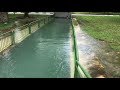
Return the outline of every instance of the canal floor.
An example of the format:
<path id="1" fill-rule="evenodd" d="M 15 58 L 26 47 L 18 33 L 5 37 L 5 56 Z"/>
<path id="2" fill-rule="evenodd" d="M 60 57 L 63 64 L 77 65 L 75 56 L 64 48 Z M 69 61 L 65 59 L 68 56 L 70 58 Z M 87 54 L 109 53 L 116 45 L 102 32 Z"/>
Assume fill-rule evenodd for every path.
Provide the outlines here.
<path id="1" fill-rule="evenodd" d="M 71 77 L 70 62 L 70 55 L 71 49 L 70 42 L 70 23 L 68 20 L 64 19 L 55 19 L 55 21 L 51 23 L 49 23 L 37 31 L 20 43 L 13 48 L 9 51 L 4 54 L 5 55 L 0 58 L 0 78 L 69 78 Z"/>

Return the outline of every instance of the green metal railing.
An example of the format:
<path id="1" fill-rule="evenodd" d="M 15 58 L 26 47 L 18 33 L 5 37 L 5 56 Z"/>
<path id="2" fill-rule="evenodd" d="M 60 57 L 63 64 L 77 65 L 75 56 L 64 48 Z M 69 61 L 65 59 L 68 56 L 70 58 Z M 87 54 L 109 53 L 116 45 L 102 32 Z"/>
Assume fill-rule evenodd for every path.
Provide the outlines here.
<path id="1" fill-rule="evenodd" d="M 72 31 L 73 45 L 73 50 L 74 56 L 75 64 L 74 77 L 77 78 L 92 78 L 88 72 L 88 71 L 84 69 L 84 67 L 80 64 L 79 59 L 78 51 L 77 46 L 76 37 L 73 23 L 72 19 L 71 17 Z"/>
<path id="2" fill-rule="evenodd" d="M 33 33 L 46 24 L 55 19 L 54 18 L 53 16 L 47 16 L 49 17 L 44 17 L 46 18 L 39 19 L 28 24 L 26 24 L 22 26 L 18 27 L 7 32 L 3 33 L 0 34 L 0 52 L 4 51 L 6 49 L 12 45 L 14 45 L 22 41 L 26 38 L 31 34 Z"/>

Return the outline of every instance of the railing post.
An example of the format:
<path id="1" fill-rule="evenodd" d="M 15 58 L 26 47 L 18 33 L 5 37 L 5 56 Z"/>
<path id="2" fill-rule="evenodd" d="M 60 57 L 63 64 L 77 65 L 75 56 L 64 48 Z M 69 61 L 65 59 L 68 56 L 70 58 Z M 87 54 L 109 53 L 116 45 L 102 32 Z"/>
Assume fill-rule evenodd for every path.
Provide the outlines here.
<path id="1" fill-rule="evenodd" d="M 47 24 L 47 18 L 45 18 L 46 22 Z"/>
<path id="2" fill-rule="evenodd" d="M 49 22 L 48 18 L 50 17 L 47 17 L 47 24 Z"/>
<path id="3" fill-rule="evenodd" d="M 49 16 L 48 18 L 48 23 L 49 21 Z"/>
<path id="4" fill-rule="evenodd" d="M 52 16 L 50 16 L 50 21 L 52 21 Z"/>
<path id="5" fill-rule="evenodd" d="M 16 44 L 15 43 L 15 31 L 13 31 L 15 30 L 11 31 L 11 33 L 12 45 Z"/>
<path id="6" fill-rule="evenodd" d="M 30 23 L 28 26 L 29 30 L 29 34 L 31 34 L 31 28 Z"/>
<path id="7" fill-rule="evenodd" d="M 40 28 L 40 21 L 38 21 L 38 28 Z"/>
<path id="8" fill-rule="evenodd" d="M 45 23 L 45 17 L 44 19 L 44 25 Z"/>

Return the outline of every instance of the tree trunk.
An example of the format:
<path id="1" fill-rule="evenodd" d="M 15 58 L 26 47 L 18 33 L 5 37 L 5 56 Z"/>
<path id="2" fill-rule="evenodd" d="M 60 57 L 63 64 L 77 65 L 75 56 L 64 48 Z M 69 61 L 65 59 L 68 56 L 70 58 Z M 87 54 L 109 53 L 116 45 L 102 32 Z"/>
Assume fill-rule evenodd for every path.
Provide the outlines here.
<path id="1" fill-rule="evenodd" d="M 29 19 L 29 12 L 24 12 L 24 18 L 28 17 Z"/>
<path id="2" fill-rule="evenodd" d="M 0 23 L 3 23 L 8 21 L 8 12 L 0 12 Z"/>

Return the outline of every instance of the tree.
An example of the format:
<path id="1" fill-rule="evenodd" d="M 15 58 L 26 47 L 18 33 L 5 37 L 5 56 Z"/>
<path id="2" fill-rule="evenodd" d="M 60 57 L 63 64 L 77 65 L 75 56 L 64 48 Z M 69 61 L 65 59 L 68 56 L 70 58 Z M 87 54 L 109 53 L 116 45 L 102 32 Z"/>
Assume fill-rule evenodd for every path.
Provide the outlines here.
<path id="1" fill-rule="evenodd" d="M 7 22 L 8 20 L 8 12 L 0 12 L 0 23 Z"/>
<path id="2" fill-rule="evenodd" d="M 15 16 L 15 14 L 17 12 L 13 12 Z"/>
<path id="3" fill-rule="evenodd" d="M 31 17 L 29 16 L 29 12 L 24 12 L 24 18 L 25 18 L 29 17 L 27 18 Z"/>

